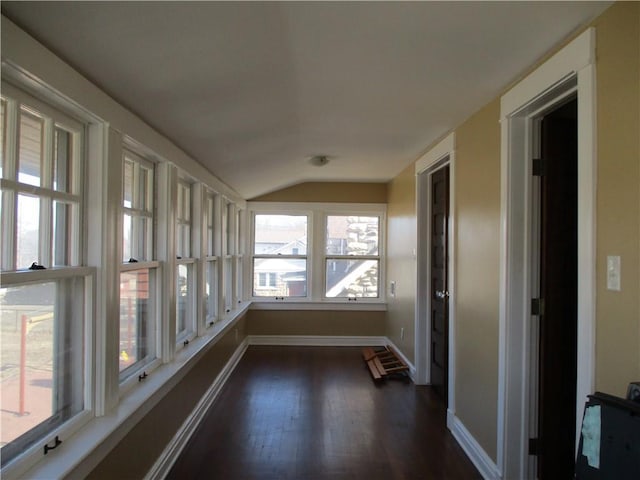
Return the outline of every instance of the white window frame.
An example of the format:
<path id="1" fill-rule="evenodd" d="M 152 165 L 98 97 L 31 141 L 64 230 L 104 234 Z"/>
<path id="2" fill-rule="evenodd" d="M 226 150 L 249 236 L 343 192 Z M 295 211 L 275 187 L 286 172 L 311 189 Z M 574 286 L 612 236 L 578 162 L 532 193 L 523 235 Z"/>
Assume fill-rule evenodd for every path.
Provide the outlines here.
<path id="1" fill-rule="evenodd" d="M 94 393 L 94 308 L 96 268 L 83 266 L 84 231 L 80 222 L 85 214 L 88 192 L 82 188 L 87 160 L 84 148 L 87 126 L 66 113 L 67 103 L 54 95 L 45 102 L 2 80 L 2 97 L 6 99 L 3 178 L 0 180 L 3 198 L 2 237 L 0 288 L 10 288 L 76 279 L 82 280 L 83 286 L 82 295 L 65 296 L 65 302 L 73 303 L 80 314 L 83 329 L 81 349 L 82 367 L 82 391 L 77 393 L 82 397 L 83 405 L 80 411 L 61 423 L 53 425 L 44 433 L 36 433 L 37 426 L 24 434 L 34 433 L 28 445 L 2 468 L 3 477 L 7 472 L 18 471 L 36 463 L 42 455 L 43 446 L 56 436 L 67 437 L 77 431 L 93 417 L 95 404 Z M 17 181 L 20 130 L 19 115 L 22 104 L 26 110 L 36 110 L 43 118 L 41 186 L 32 186 Z M 17 269 L 16 260 L 17 243 L 16 214 L 17 198 L 20 193 L 40 198 L 39 239 L 39 250 L 36 262 L 47 268 L 42 270 Z M 57 126 L 72 134 L 71 180 L 66 192 L 55 190 L 53 186 L 54 156 L 54 137 Z M 69 264 L 52 266 L 53 248 L 53 204 L 56 200 L 76 205 L 66 239 L 66 256 Z M 47 420 L 38 425 L 46 425 Z"/>
<path id="2" fill-rule="evenodd" d="M 322 309 L 324 304 L 325 308 L 356 309 L 384 309 L 386 300 L 386 274 L 385 270 L 386 256 L 386 204 L 347 203 L 267 202 L 248 202 L 246 223 L 249 234 L 245 244 L 248 253 L 245 274 L 245 283 L 251 289 L 250 298 L 252 302 L 252 308 L 261 309 L 281 308 L 274 304 L 282 305 L 292 304 L 295 309 L 304 304 Z M 378 256 L 379 260 L 378 283 L 379 296 L 375 298 L 371 297 L 358 297 L 357 302 L 345 297 L 326 297 L 324 292 L 326 281 L 325 277 L 326 219 L 328 215 L 378 216 L 380 220 L 378 238 Z M 255 218 L 256 214 L 287 215 L 306 215 L 308 219 L 307 230 L 307 255 L 301 256 L 307 258 L 307 297 L 263 297 L 254 295 L 254 259 L 264 257 L 255 253 Z M 357 259 L 367 259 L 369 256 L 358 256 Z"/>
<path id="3" fill-rule="evenodd" d="M 3 211 L 11 213 L 2 216 L 2 240 L 1 265 L 3 271 L 24 270 L 30 265 L 17 265 L 17 231 L 17 202 L 20 194 L 39 198 L 40 207 L 38 253 L 37 257 L 33 261 L 48 268 L 62 266 L 80 266 L 82 262 L 82 238 L 80 220 L 84 214 L 83 205 L 82 179 L 84 174 L 83 163 L 83 139 L 86 126 L 60 111 L 3 81 L 2 86 L 2 95 L 6 100 L 6 120 L 5 154 L 3 169 L 3 177 L 1 181 Z M 31 112 L 37 111 L 43 118 L 41 186 L 32 186 L 18 181 L 20 128 L 19 113 L 22 107 Z M 53 188 L 54 138 L 56 126 L 73 134 L 72 149 L 75 153 L 72 158 L 72 174 L 70 192 L 57 191 Z M 67 240 L 68 244 L 66 257 L 70 259 L 68 265 L 53 265 L 53 204 L 57 201 L 75 204 Z"/>
<path id="4" fill-rule="evenodd" d="M 197 316 L 200 320 L 199 330 L 201 335 L 215 324 L 220 318 L 220 235 L 221 225 L 219 209 L 220 205 L 219 196 L 216 192 L 203 186 L 202 193 L 201 221 L 202 227 L 200 259 L 199 265 L 200 271 L 200 284 L 199 293 L 201 300 L 199 304 L 201 313 Z M 212 308 L 208 308 L 206 294 L 206 286 L 209 267 L 211 267 L 212 276 L 209 295 L 212 300 Z"/>
<path id="5" fill-rule="evenodd" d="M 336 211 L 330 210 L 326 210 L 322 212 L 323 224 L 323 231 L 322 256 L 323 256 L 322 267 L 323 280 L 322 287 L 322 301 L 375 302 L 384 296 L 384 285 L 381 274 L 383 267 L 383 247 L 384 227 L 385 217 L 383 212 L 364 212 L 361 210 L 349 210 L 348 205 L 344 205 Z M 375 255 L 347 255 L 327 254 L 327 238 L 328 218 L 332 216 L 346 217 L 348 216 L 361 217 L 378 217 L 378 253 Z M 360 297 L 356 296 L 340 297 L 328 297 L 326 288 L 327 278 L 326 279 L 327 264 L 329 260 L 361 260 L 359 261 L 373 260 L 378 263 L 377 297 Z"/>
<path id="6" fill-rule="evenodd" d="M 185 328 L 176 332 L 176 352 L 187 346 L 197 335 L 199 323 L 197 319 L 198 315 L 197 302 L 199 295 L 199 283 L 197 279 L 199 270 L 197 259 L 194 255 L 200 247 L 200 243 L 196 241 L 200 226 L 195 220 L 199 217 L 196 214 L 199 207 L 196 207 L 199 189 L 196 183 L 191 181 L 185 174 L 179 175 L 177 181 L 177 192 L 178 198 L 175 211 L 176 237 L 176 288 L 179 288 L 178 277 L 180 266 L 185 266 L 188 271 Z M 176 290 L 176 313 L 174 329 L 177 327 L 178 317 L 177 311 L 179 298 Z M 182 250 L 179 250 L 178 236 L 182 235 Z M 183 228 L 188 232 L 188 239 L 184 238 Z M 180 205 L 183 207 L 181 212 Z"/>
<path id="7" fill-rule="evenodd" d="M 314 220 L 313 211 L 306 205 L 273 204 L 252 203 L 247 205 L 250 213 L 248 216 L 250 223 L 249 229 L 250 233 L 250 244 L 245 248 L 250 254 L 250 263 L 248 267 L 249 275 L 247 279 L 246 284 L 250 286 L 251 296 L 251 300 L 255 302 L 263 302 L 292 303 L 303 302 L 312 300 L 310 287 L 313 270 L 313 263 L 311 260 L 311 246 L 313 235 Z M 306 217 L 307 221 L 307 247 L 306 254 L 289 255 L 255 254 L 255 219 L 256 215 L 285 215 Z M 265 290 L 269 287 L 260 287 L 255 285 L 255 260 L 262 259 L 270 259 L 273 258 L 285 258 L 297 260 L 305 260 L 306 272 L 306 295 L 293 297 L 283 296 L 255 296 L 255 291 Z"/>
<path id="8" fill-rule="evenodd" d="M 121 220 L 123 224 L 125 215 L 130 215 L 132 219 L 131 259 L 123 259 L 118 272 L 119 285 L 123 273 L 145 270 L 149 270 L 150 292 L 150 300 L 147 320 L 149 352 L 146 356 L 123 370 L 118 369 L 121 395 L 137 385 L 140 379 L 140 375 L 148 374 L 160 365 L 160 338 L 161 332 L 158 312 L 159 312 L 158 300 L 160 296 L 162 281 L 162 274 L 160 264 L 155 258 L 154 234 L 156 223 L 156 205 L 157 199 L 156 164 L 145 153 L 136 151 L 135 146 L 131 146 L 124 143 L 122 150 L 122 183 Z M 133 162 L 132 193 L 132 207 L 124 207 L 124 175 L 126 162 Z M 147 176 L 144 201 L 140 190 L 140 172 L 143 168 L 152 174 Z M 146 232 L 140 232 L 136 218 L 146 218 Z M 119 286 L 118 293 L 118 304 L 121 309 L 121 291 Z M 135 237 L 141 237 L 144 248 L 140 250 L 140 238 Z M 118 356 L 121 355 L 120 343 L 118 343 Z M 120 238 L 120 245 L 123 245 L 124 238 Z M 118 339 L 120 340 L 120 328 L 118 328 Z M 141 209 L 141 204 L 148 207 Z"/>

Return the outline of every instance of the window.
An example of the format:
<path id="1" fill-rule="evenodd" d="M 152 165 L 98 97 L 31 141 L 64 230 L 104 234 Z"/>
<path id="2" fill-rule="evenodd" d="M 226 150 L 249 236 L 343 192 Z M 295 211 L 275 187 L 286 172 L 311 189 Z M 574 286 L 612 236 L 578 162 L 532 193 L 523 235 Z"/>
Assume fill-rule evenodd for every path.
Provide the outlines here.
<path id="1" fill-rule="evenodd" d="M 252 297 L 266 301 L 360 302 L 379 303 L 384 300 L 380 286 L 385 284 L 383 277 L 385 206 L 376 204 L 249 203 L 252 216 Z"/>
<path id="2" fill-rule="evenodd" d="M 325 251 L 325 285 L 324 296 L 330 298 L 342 297 L 351 298 L 375 298 L 379 297 L 378 281 L 380 260 L 379 251 L 380 216 L 334 215 L 327 215 L 325 227 L 326 236 Z"/>
<path id="3" fill-rule="evenodd" d="M 1 404 L 0 420 L 2 466 L 6 464 L 53 430 L 65 424 L 91 406 L 85 403 L 85 396 L 91 387 L 85 367 L 89 353 L 84 343 L 85 332 L 91 319 L 84 314 L 90 310 L 90 293 L 93 270 L 80 266 L 82 238 L 80 224 L 83 205 L 82 179 L 84 126 L 61 112 L 4 83 L 0 105 L 1 197 L 0 210 L 2 253 L 2 274 L 0 283 Z"/>
<path id="4" fill-rule="evenodd" d="M 184 179 L 178 180 L 176 215 L 176 244 L 177 266 L 176 301 L 176 342 L 186 342 L 195 335 L 195 317 L 195 260 L 192 256 L 192 185 Z"/>
<path id="5" fill-rule="evenodd" d="M 254 217 L 253 284 L 253 296 L 258 297 L 307 297 L 307 261 L 308 215 L 302 215 L 262 214 L 257 212 Z"/>
<path id="6" fill-rule="evenodd" d="M 122 248 L 123 264 L 120 269 L 119 360 L 120 382 L 122 382 L 134 375 L 142 368 L 157 358 L 156 331 L 156 292 L 155 288 L 158 265 L 154 260 L 153 238 L 154 218 L 154 164 L 125 148 L 123 156 L 123 191 L 122 214 L 123 221 Z"/>
<path id="7" fill-rule="evenodd" d="M 216 210 L 217 203 L 215 193 L 208 191 L 205 196 L 205 219 L 206 231 L 205 235 L 204 264 L 205 283 L 204 294 L 204 315 L 207 326 L 213 325 L 218 318 L 218 258 L 217 251 L 218 249 L 215 235 L 216 231 L 216 221 L 218 217 Z"/>

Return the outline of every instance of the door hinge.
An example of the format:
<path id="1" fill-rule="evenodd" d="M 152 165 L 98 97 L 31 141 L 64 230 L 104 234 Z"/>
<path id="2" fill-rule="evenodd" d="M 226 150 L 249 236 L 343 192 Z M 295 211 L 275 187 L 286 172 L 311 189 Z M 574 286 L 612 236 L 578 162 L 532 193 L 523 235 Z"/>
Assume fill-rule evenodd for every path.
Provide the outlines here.
<path id="1" fill-rule="evenodd" d="M 533 298 L 531 301 L 531 315 L 538 316 L 544 315 L 544 299 L 540 298 Z"/>
<path id="2" fill-rule="evenodd" d="M 546 172 L 546 163 L 544 159 L 539 158 L 535 158 L 532 162 L 532 175 L 535 176 L 544 176 Z"/>
<path id="3" fill-rule="evenodd" d="M 528 454 L 537 456 L 540 455 L 540 442 L 538 438 L 530 438 L 529 441 L 528 450 Z"/>

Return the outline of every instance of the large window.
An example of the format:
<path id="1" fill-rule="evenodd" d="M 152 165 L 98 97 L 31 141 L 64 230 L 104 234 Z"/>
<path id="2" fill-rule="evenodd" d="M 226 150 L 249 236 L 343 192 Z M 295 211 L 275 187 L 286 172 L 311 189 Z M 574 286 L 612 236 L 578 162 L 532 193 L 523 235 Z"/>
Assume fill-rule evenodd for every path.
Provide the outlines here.
<path id="1" fill-rule="evenodd" d="M 385 205 L 343 204 L 308 204 L 296 203 L 282 204 L 252 203 L 252 268 L 251 273 L 253 298 L 265 301 L 364 302 L 373 303 L 383 301 L 383 266 Z"/>
<path id="2" fill-rule="evenodd" d="M 177 262 L 176 305 L 176 340 L 185 344 L 195 335 L 195 324 L 196 317 L 195 310 L 195 260 L 192 256 L 192 219 L 193 203 L 192 184 L 185 180 L 180 179 L 178 183 L 178 194 L 176 210 L 176 250 Z"/>
<path id="3" fill-rule="evenodd" d="M 275 297 L 279 299 L 286 297 L 307 297 L 307 244 L 309 219 L 307 215 L 295 215 L 267 214 L 255 213 L 254 218 L 253 271 L 253 296 L 258 297 Z"/>
<path id="4" fill-rule="evenodd" d="M 82 179 L 84 126 L 57 110 L 8 85 L 3 83 L 0 107 L 1 225 L 2 275 L 0 279 L 1 405 L 1 453 L 3 466 L 54 429 L 58 428 L 87 408 L 85 400 L 88 391 L 86 365 L 87 347 L 84 340 L 90 318 L 85 317 L 90 301 L 85 296 L 91 289 L 91 269 L 81 267 L 82 238 L 80 224 L 83 205 Z"/>
<path id="5" fill-rule="evenodd" d="M 379 298 L 379 267 L 380 263 L 379 246 L 380 216 L 340 215 L 325 215 L 325 230 L 326 234 L 325 253 L 325 286 L 324 295 L 328 298 L 342 297 L 351 299 L 364 298 Z"/>
<path id="6" fill-rule="evenodd" d="M 119 368 L 121 381 L 126 380 L 142 368 L 157 358 L 156 331 L 156 292 L 155 288 L 158 266 L 154 259 L 153 239 L 154 217 L 154 165 L 142 157 L 128 150 L 124 150 L 123 161 L 123 193 L 122 214 L 123 222 L 122 249 L 123 263 L 120 274 Z"/>

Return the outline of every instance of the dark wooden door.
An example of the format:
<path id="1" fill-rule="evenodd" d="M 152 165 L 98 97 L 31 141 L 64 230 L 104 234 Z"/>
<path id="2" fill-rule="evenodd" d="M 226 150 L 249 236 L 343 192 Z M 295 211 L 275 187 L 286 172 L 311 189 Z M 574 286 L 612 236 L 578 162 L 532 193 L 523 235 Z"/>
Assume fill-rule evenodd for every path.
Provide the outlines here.
<path id="1" fill-rule="evenodd" d="M 448 387 L 448 305 L 449 300 L 447 271 L 448 259 L 449 186 L 449 167 L 445 166 L 433 173 L 431 177 L 431 290 L 431 307 L 430 311 L 431 319 L 431 384 L 446 403 Z"/>
<path id="2" fill-rule="evenodd" d="M 541 128 L 541 142 L 540 213 L 540 289 L 542 301 L 539 337 L 538 442 L 538 478 L 543 479 L 570 479 L 574 477 L 575 459 L 577 336 L 577 101 L 573 100 L 543 117 Z"/>

